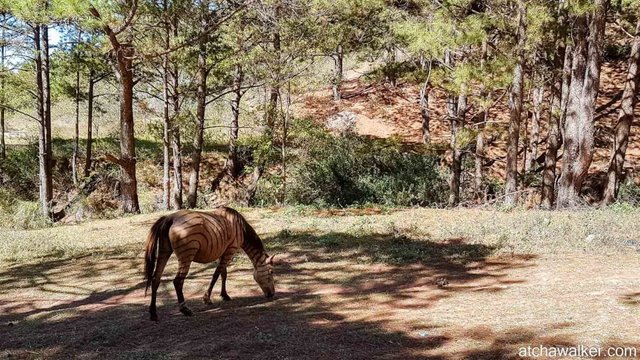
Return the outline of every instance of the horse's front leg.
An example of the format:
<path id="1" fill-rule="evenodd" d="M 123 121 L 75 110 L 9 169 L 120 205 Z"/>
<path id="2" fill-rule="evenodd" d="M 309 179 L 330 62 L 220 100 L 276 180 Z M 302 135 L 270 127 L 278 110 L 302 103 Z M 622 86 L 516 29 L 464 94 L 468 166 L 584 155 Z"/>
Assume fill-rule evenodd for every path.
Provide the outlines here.
<path id="1" fill-rule="evenodd" d="M 222 269 L 220 265 L 218 265 L 215 270 L 213 275 L 209 286 L 203 297 L 203 302 L 206 304 L 211 304 L 211 293 L 214 286 L 217 281 L 218 277 L 220 276 L 221 270 Z"/>

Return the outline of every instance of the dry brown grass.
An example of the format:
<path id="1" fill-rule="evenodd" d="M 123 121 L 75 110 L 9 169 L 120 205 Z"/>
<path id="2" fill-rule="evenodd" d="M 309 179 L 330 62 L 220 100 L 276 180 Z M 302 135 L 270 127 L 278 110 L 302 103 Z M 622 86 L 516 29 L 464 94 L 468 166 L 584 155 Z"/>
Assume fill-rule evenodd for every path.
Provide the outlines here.
<path id="1" fill-rule="evenodd" d="M 484 359 L 516 358 L 519 347 L 530 345 L 625 345 L 639 348 L 640 254 L 638 212 L 623 213 L 610 210 L 578 212 L 504 212 L 469 210 L 414 210 L 392 211 L 367 210 L 333 214 L 288 208 L 244 211 L 263 237 L 270 252 L 279 253 L 276 300 L 266 302 L 251 277 L 249 261 L 242 254 L 230 271 L 228 290 L 234 301 L 204 305 L 199 301 L 214 267 L 195 264 L 185 285 L 186 296 L 196 315 L 189 319 L 177 312 L 173 288 L 167 280 L 160 290 L 159 324 L 148 321 L 142 281 L 142 241 L 151 223 L 159 214 L 153 214 L 31 231 L 0 231 L 0 330 L 0 356 L 16 358 L 240 358 L 313 359 L 360 358 L 389 358 Z M 173 258 L 164 276 L 168 279 L 175 275 L 176 264 Z M 451 283 L 440 289 L 434 282 L 442 276 Z"/>

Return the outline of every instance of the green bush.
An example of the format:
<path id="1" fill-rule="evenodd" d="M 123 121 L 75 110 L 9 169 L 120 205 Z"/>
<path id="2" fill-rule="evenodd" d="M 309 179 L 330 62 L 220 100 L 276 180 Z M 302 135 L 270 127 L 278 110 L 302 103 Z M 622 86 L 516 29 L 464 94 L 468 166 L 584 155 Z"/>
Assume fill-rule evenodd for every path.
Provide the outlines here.
<path id="1" fill-rule="evenodd" d="M 348 206 L 370 204 L 379 204 L 395 206 L 435 205 L 443 202 L 445 182 L 438 172 L 438 157 L 423 148 L 413 149 L 406 149 L 396 139 L 386 140 L 376 140 L 354 135 L 340 137 L 329 134 L 319 126 L 309 121 L 299 121 L 292 129 L 290 143 L 292 147 L 288 161 L 289 166 L 286 197 L 288 204 L 295 204 L 325 206 Z M 273 203 L 274 187 L 282 182 L 274 178 L 279 175 L 272 175 L 261 182 L 257 202 L 262 204 Z"/>
<path id="2" fill-rule="evenodd" d="M 39 204 L 35 201 L 25 201 L 21 200 L 11 191 L 5 188 L 0 188 L 0 227 L 20 229 L 33 229 L 46 227 L 51 225 L 51 221 L 42 214 Z"/>
<path id="3" fill-rule="evenodd" d="M 17 147 L 8 149 L 6 159 L 0 161 L 0 186 L 22 200 L 36 200 L 38 196 L 38 149 L 37 144 L 31 144 Z"/>
<path id="4" fill-rule="evenodd" d="M 620 183 L 620 185 L 617 200 L 618 203 L 625 203 L 630 205 L 636 207 L 640 206 L 640 186 L 636 185 L 633 181 L 629 180 Z"/>

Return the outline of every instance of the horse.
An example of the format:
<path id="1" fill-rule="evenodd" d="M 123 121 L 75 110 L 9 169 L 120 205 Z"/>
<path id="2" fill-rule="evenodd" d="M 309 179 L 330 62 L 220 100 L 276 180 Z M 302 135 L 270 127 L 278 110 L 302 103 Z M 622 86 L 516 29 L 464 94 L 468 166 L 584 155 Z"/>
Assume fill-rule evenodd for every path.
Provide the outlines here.
<path id="1" fill-rule="evenodd" d="M 176 254 L 179 266 L 177 274 L 173 281 L 180 312 L 186 316 L 193 315 L 192 311 L 187 307 L 182 290 L 184 282 L 192 262 L 209 263 L 219 259 L 219 263 L 213 274 L 209 287 L 202 298 L 205 303 L 210 304 L 212 290 L 219 276 L 223 277 L 220 295 L 224 301 L 231 300 L 226 291 L 227 267 L 236 252 L 241 248 L 251 260 L 254 268 L 253 277 L 267 298 L 273 297 L 275 293 L 273 274 L 273 256 L 268 255 L 261 240 L 253 228 L 240 213 L 231 208 L 221 207 L 208 212 L 201 211 L 183 210 L 159 218 L 152 226 L 146 239 L 145 264 L 145 297 L 150 286 L 152 290 L 149 311 L 151 321 L 158 321 L 156 306 L 156 298 L 163 271 L 172 253 Z"/>

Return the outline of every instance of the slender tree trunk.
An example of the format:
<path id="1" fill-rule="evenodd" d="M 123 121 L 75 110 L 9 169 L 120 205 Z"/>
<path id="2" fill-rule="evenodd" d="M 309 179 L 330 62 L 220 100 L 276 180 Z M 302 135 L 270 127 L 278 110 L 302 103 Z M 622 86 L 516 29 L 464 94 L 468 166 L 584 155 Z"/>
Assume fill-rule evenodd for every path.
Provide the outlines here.
<path id="1" fill-rule="evenodd" d="M 47 165 L 45 169 L 47 186 L 47 199 L 51 202 L 53 198 L 52 170 L 53 163 L 52 140 L 51 106 L 50 62 L 49 47 L 48 25 L 42 25 L 42 58 L 43 64 L 42 68 L 43 74 L 44 108 L 45 112 L 46 146 L 46 157 Z M 51 207 L 49 210 L 51 216 L 53 215 Z"/>
<path id="2" fill-rule="evenodd" d="M 475 153 L 474 192 L 474 197 L 477 203 L 480 203 L 484 200 L 485 194 L 483 187 L 483 175 L 484 159 L 485 155 L 484 151 L 484 129 L 488 120 L 489 106 L 483 104 L 481 107 L 481 111 L 477 117 L 477 128 Z M 487 39 L 484 39 L 481 46 L 482 54 L 480 64 L 480 68 L 483 74 L 485 69 L 486 62 L 488 55 L 488 44 Z M 489 101 L 490 97 L 484 85 L 481 85 L 480 96 L 483 101 Z"/>
<path id="3" fill-rule="evenodd" d="M 598 93 L 601 61 L 600 56 L 609 0 L 596 0 L 594 9 L 591 14 L 580 15 L 576 21 L 575 48 L 573 55 L 572 71 L 570 91 L 567 107 L 567 115 L 564 128 L 564 138 L 562 175 L 559 180 L 557 206 L 561 208 L 575 206 L 580 203 L 580 191 L 592 160 L 594 141 L 594 121 L 595 103 Z"/>
<path id="4" fill-rule="evenodd" d="M 557 155 L 560 144 L 560 131 L 559 129 L 562 116 L 560 112 L 560 95 L 558 91 L 561 86 L 560 81 L 556 79 L 553 85 L 551 104 L 548 119 L 548 132 L 547 147 L 545 155 L 545 159 L 544 168 L 542 176 L 542 186 L 541 203 L 542 207 L 548 209 L 553 206 L 555 195 L 555 175 L 556 171 Z"/>
<path id="5" fill-rule="evenodd" d="M 475 198 L 478 203 L 481 203 L 484 199 L 485 192 L 483 187 L 484 169 L 483 171 L 484 165 L 485 150 L 484 147 L 484 125 L 478 127 L 476 137 L 475 160 L 474 188 Z M 486 122 L 488 118 L 488 109 L 485 109 L 482 113 L 480 118 L 482 122 Z"/>
<path id="6" fill-rule="evenodd" d="M 5 109 L 2 105 L 2 107 L 0 107 L 0 159 L 5 159 L 6 157 L 5 131 Z M 2 90 L 0 90 L 0 91 L 4 92 L 4 85 Z M 3 102 L 4 104 L 4 100 L 2 100 Z"/>
<path id="7" fill-rule="evenodd" d="M 459 203 L 460 197 L 459 193 L 460 187 L 461 163 L 461 152 L 457 143 L 457 136 L 459 128 L 459 122 L 458 113 L 459 103 L 458 105 L 459 98 L 452 94 L 447 95 L 447 114 L 450 122 L 451 128 L 450 146 L 452 154 L 452 158 L 450 167 L 449 188 L 449 193 L 448 206 L 455 206 Z M 450 67 L 453 67 L 453 60 L 451 52 L 448 49 L 445 53 L 445 64 Z"/>
<path id="8" fill-rule="evenodd" d="M 333 99 L 336 101 L 340 100 L 342 97 L 340 88 L 342 83 L 343 75 L 343 52 L 342 45 L 337 45 L 336 52 L 333 56 L 334 62 L 334 72 L 332 80 L 333 88 L 332 86 L 333 92 Z"/>
<path id="9" fill-rule="evenodd" d="M 564 124 L 564 119 L 566 115 L 566 105 L 568 101 L 568 96 L 571 77 L 571 59 L 573 52 L 572 44 L 565 45 L 567 35 L 558 33 L 556 41 L 557 45 L 557 53 L 555 59 L 555 65 L 556 71 L 554 77 L 548 127 L 549 131 L 543 176 L 542 193 L 542 207 L 549 209 L 554 205 L 555 199 L 555 187 L 558 152 L 562 142 L 561 130 Z M 559 28 L 563 27 L 566 16 L 565 7 L 566 2 L 562 2 L 559 9 L 560 13 L 557 23 Z M 556 73 L 560 70 L 560 74 Z"/>
<path id="10" fill-rule="evenodd" d="M 282 167 L 282 179 L 281 204 L 286 206 L 287 180 L 287 157 L 286 150 L 287 144 L 288 128 L 290 115 L 291 93 L 291 83 L 289 80 L 288 84 L 286 98 L 286 104 L 284 114 L 283 125 L 283 136 L 281 145 Z"/>
<path id="11" fill-rule="evenodd" d="M 518 174 L 517 162 L 521 117 L 522 111 L 524 76 L 524 46 L 526 39 L 526 7 L 523 1 L 520 0 L 518 8 L 518 32 L 517 57 L 511 89 L 509 101 L 510 114 L 509 139 L 507 150 L 506 165 L 505 196 L 505 205 L 513 207 L 516 203 L 517 180 Z"/>
<path id="12" fill-rule="evenodd" d="M 84 177 L 89 177 L 92 165 L 92 153 L 93 131 L 93 111 L 94 93 L 94 89 L 95 81 L 93 77 L 93 72 L 91 72 L 89 79 L 88 89 L 87 106 L 87 129 L 86 152 L 86 158 L 84 170 Z"/>
<path id="13" fill-rule="evenodd" d="M 197 204 L 197 196 L 199 184 L 199 177 L 202 149 L 203 151 L 203 141 L 205 121 L 207 86 L 207 75 L 208 75 L 206 58 L 207 54 L 206 47 L 206 37 L 202 38 L 199 44 L 198 59 L 197 87 L 196 96 L 196 132 L 193 144 L 194 149 L 191 155 L 191 171 L 189 179 L 189 186 L 187 198 L 187 206 L 190 208 L 195 208 Z"/>
<path id="14" fill-rule="evenodd" d="M 422 139 L 424 144 L 430 144 L 431 141 L 430 126 L 429 96 L 428 81 L 425 81 L 420 90 L 420 101 L 419 99 L 422 124 Z"/>
<path id="15" fill-rule="evenodd" d="M 50 202 L 47 196 L 47 191 L 46 168 L 48 165 L 46 155 L 46 126 L 44 102 L 43 66 L 42 57 L 41 27 L 35 24 L 33 28 L 34 32 L 33 37 L 34 41 L 35 53 L 34 57 L 37 93 L 37 108 L 39 127 L 38 150 L 39 176 L 39 197 L 40 205 L 42 209 L 43 215 L 48 217 L 50 214 L 49 208 Z"/>
<path id="16" fill-rule="evenodd" d="M 538 150 L 540 126 L 542 111 L 542 104 L 544 97 L 544 88 L 542 83 L 540 83 L 532 90 L 532 117 L 531 132 L 529 138 L 527 160 L 525 164 L 525 172 L 530 172 L 534 170 L 535 162 L 538 157 Z"/>
<path id="17" fill-rule="evenodd" d="M 171 123 L 169 111 L 169 88 L 168 71 L 169 73 L 168 54 L 164 54 L 163 59 L 162 79 L 163 81 L 163 175 L 162 186 L 163 190 L 162 195 L 162 208 L 167 211 L 170 207 L 170 199 L 171 195 L 170 182 L 170 135 Z M 166 48 L 170 47 L 167 40 Z M 166 0 L 164 4 L 166 5 Z"/>
<path id="18" fill-rule="evenodd" d="M 230 176 L 235 179 L 240 175 L 240 166 L 238 156 L 237 142 L 239 130 L 239 124 L 240 104 L 242 96 L 243 71 L 239 64 L 236 69 L 236 72 L 233 83 L 233 91 L 235 97 L 231 104 L 232 112 L 232 116 L 229 133 L 229 150 L 227 168 Z"/>
<path id="19" fill-rule="evenodd" d="M 169 94 L 169 54 L 164 54 L 162 58 L 162 71 L 163 93 L 163 179 L 162 184 L 163 188 L 162 199 L 162 208 L 167 211 L 170 207 L 171 202 L 170 175 L 170 144 L 171 122 L 169 110 L 170 103 Z M 167 52 L 170 48 L 170 24 L 167 18 L 168 14 L 168 1 L 164 0 L 162 4 L 163 5 L 164 47 Z"/>
<path id="20" fill-rule="evenodd" d="M 5 100 L 5 87 L 6 83 L 5 79 L 6 73 L 5 75 L 6 49 L 6 30 L 4 25 L 1 30 L 0 59 L 0 70 L 4 73 L 0 74 L 0 85 L 0 151 L 0 159 L 6 159 L 5 129 L 5 110 L 4 106 Z M 3 13 L 3 24 L 6 24 L 7 15 Z"/>
<path id="21" fill-rule="evenodd" d="M 632 47 L 628 65 L 627 75 L 618 116 L 618 121 L 616 125 L 613 146 L 607 176 L 607 182 L 604 190 L 603 201 L 606 205 L 614 202 L 618 194 L 620 179 L 622 174 L 629 137 L 631 125 L 634 117 L 634 109 L 637 102 L 638 88 L 640 84 L 640 72 L 638 69 L 640 66 L 640 18 L 637 23 Z"/>
<path id="22" fill-rule="evenodd" d="M 272 134 L 277 116 L 277 110 L 279 94 L 279 84 L 281 80 L 280 68 L 281 56 L 281 37 L 279 31 L 274 31 L 272 42 L 274 52 L 277 58 L 274 80 L 274 85 L 271 86 L 269 90 L 269 99 L 268 108 L 266 114 L 266 125 L 269 132 Z M 279 7 L 276 7 L 275 12 L 276 19 L 279 17 Z"/>
<path id="23" fill-rule="evenodd" d="M 397 61 L 395 48 L 392 45 L 391 48 L 387 48 L 385 52 L 385 62 L 388 70 L 385 79 L 394 89 L 397 85 L 397 74 L 395 73 L 395 69 L 393 69 Z"/>
<path id="24" fill-rule="evenodd" d="M 52 170 L 51 145 L 50 99 L 49 61 L 48 42 L 48 34 L 47 25 L 34 25 L 35 64 L 36 70 L 37 99 L 38 117 L 40 125 L 39 138 L 39 198 L 43 215 L 47 217 L 52 217 L 51 205 L 52 199 L 52 183 L 51 174 Z"/>
<path id="25" fill-rule="evenodd" d="M 172 136 L 173 165 L 174 175 L 174 186 L 173 199 L 174 209 L 178 210 L 183 208 L 183 190 L 182 185 L 183 181 L 182 176 L 182 153 L 180 127 L 175 124 L 173 124 L 171 132 Z M 179 96 L 179 72 L 177 68 L 174 68 L 172 73 L 173 81 L 173 116 L 174 120 L 178 118 L 180 109 Z"/>
<path id="26" fill-rule="evenodd" d="M 75 113 L 74 144 L 72 158 L 72 177 L 74 185 L 77 185 L 78 175 L 79 139 L 79 132 L 80 110 L 80 72 L 79 65 L 77 65 L 76 73 L 75 104 L 76 106 Z M 80 41 L 80 37 L 79 35 L 78 44 Z"/>
<path id="27" fill-rule="evenodd" d="M 174 126 L 172 129 L 172 143 L 173 159 L 174 181 L 173 206 L 175 210 L 182 209 L 183 207 L 183 193 L 182 184 L 183 180 L 182 169 L 182 155 L 181 138 L 179 128 Z"/>

